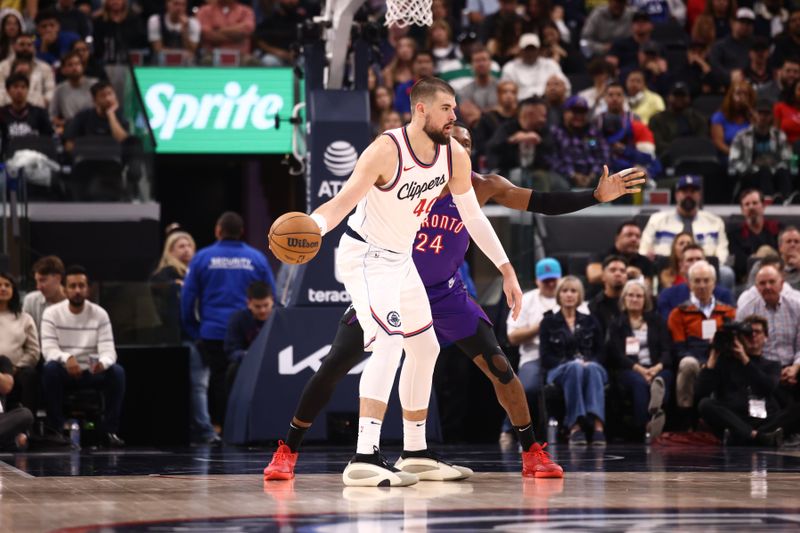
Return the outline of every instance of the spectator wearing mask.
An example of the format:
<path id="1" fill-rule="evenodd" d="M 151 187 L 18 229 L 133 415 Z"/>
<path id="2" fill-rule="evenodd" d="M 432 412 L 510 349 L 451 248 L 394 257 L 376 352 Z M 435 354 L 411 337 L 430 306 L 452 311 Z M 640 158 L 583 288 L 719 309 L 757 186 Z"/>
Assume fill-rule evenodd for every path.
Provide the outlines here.
<path id="1" fill-rule="evenodd" d="M 75 33 L 79 35 L 81 39 L 85 39 L 92 34 L 92 28 L 91 21 L 85 13 L 76 7 L 76 0 L 56 0 L 54 9 L 59 22 L 60 27 L 63 31 Z"/>
<path id="2" fill-rule="evenodd" d="M 167 0 L 165 13 L 151 15 L 147 23 L 148 42 L 156 59 L 163 50 L 182 50 L 188 58 L 193 59 L 197 51 L 199 45 L 201 34 L 200 24 L 196 18 L 187 14 L 187 0 Z"/>
<path id="3" fill-rule="evenodd" d="M 479 45 L 472 49 L 471 62 L 472 69 L 474 76 L 474 80 L 456 92 L 460 102 L 462 103 L 470 102 L 479 108 L 481 112 L 486 112 L 495 108 L 498 104 L 497 93 L 498 81 L 493 76 L 491 70 L 491 56 L 485 47 Z"/>
<path id="4" fill-rule="evenodd" d="M 246 288 L 254 281 L 262 281 L 268 284 L 274 293 L 274 280 L 272 272 L 263 254 L 241 241 L 244 233 L 244 222 L 239 214 L 227 211 L 221 215 L 215 226 L 216 243 L 198 251 L 192 260 L 183 286 L 181 298 L 181 317 L 186 332 L 190 338 L 196 341 L 206 364 L 210 369 L 209 403 L 212 420 L 221 426 L 224 420 L 227 398 L 225 388 L 228 358 L 224 350 L 224 338 L 231 315 L 246 305 Z"/>
<path id="5" fill-rule="evenodd" d="M 772 70 L 769 66 L 769 58 L 770 42 L 768 38 L 757 36 L 753 38 L 749 52 L 749 63 L 742 72 L 742 76 L 751 84 L 758 94 L 763 87 L 773 82 L 773 75 Z"/>
<path id="6" fill-rule="evenodd" d="M 793 193 L 792 178 L 789 172 L 789 167 L 793 153 L 784 132 L 773 126 L 772 104 L 767 100 L 758 100 L 756 107 L 755 120 L 753 124 L 738 133 L 732 142 L 728 160 L 728 172 L 731 178 L 739 181 L 741 188 L 757 188 L 766 195 L 772 197 L 776 203 L 781 203 Z"/>
<path id="7" fill-rule="evenodd" d="M 474 151 L 477 157 L 491 157 L 487 145 L 500 126 L 515 119 L 518 113 L 518 91 L 515 83 L 502 79 L 497 86 L 497 106 L 490 111 L 482 113 L 480 120 L 474 129 Z M 486 165 L 475 164 L 476 168 L 481 169 Z"/>
<path id="8" fill-rule="evenodd" d="M 692 265 L 705 259 L 702 247 L 696 243 L 692 242 L 684 246 L 678 262 L 678 275 L 671 286 L 661 291 L 658 298 L 658 311 L 666 321 L 673 309 L 690 299 L 690 290 L 688 282 L 688 272 Z M 732 292 L 728 289 L 715 284 L 712 295 L 721 302 L 733 306 L 734 300 Z M 679 235 L 689 235 L 683 233 Z"/>
<path id="9" fill-rule="evenodd" d="M 672 87 L 667 98 L 667 109 L 652 116 L 649 122 L 649 128 L 652 132 L 658 157 L 662 157 L 674 140 L 683 137 L 708 137 L 708 120 L 691 107 L 690 90 L 684 82 L 676 82 Z"/>
<path id="10" fill-rule="evenodd" d="M 105 397 L 105 414 L 103 421 L 106 444 L 112 447 L 124 446 L 124 441 L 117 436 L 125 387 L 125 372 L 118 363 L 111 324 L 107 312 L 101 307 L 88 301 L 89 281 L 85 268 L 78 266 L 67 268 L 65 279 L 66 300 L 45 309 L 42 320 L 42 351 L 45 362 L 42 381 L 47 407 L 47 426 L 53 434 L 60 435 L 64 424 L 63 403 L 65 390 L 80 388 L 91 388 L 103 390 Z"/>
<path id="11" fill-rule="evenodd" d="M 55 79 L 52 68 L 49 64 L 34 57 L 35 50 L 34 35 L 26 33 L 18 35 L 12 46 L 14 56 L 0 62 L 0 80 L 4 82 L 12 73 L 12 66 L 15 60 L 28 61 L 32 62 L 33 67 L 29 77 L 28 103 L 40 107 L 47 108 L 52 99 L 55 86 Z"/>
<path id="12" fill-rule="evenodd" d="M 650 439 L 655 439 L 662 433 L 665 422 L 664 406 L 668 401 L 674 378 L 672 371 L 671 342 L 666 324 L 663 318 L 653 311 L 652 298 L 646 285 L 636 279 L 625 282 L 619 301 L 621 314 L 610 323 L 608 331 L 608 355 L 611 363 L 619 369 L 618 379 L 623 388 L 633 400 L 633 418 L 637 429 L 650 434 Z"/>
<path id="13" fill-rule="evenodd" d="M 792 84 L 785 92 L 781 101 L 777 102 L 773 108 L 775 123 L 786 136 L 788 143 L 793 146 L 800 138 L 800 79 Z"/>
<path id="14" fill-rule="evenodd" d="M 105 0 L 99 14 L 93 21 L 93 39 L 94 55 L 105 65 L 127 64 L 129 59 L 128 54 L 130 50 L 143 49 L 148 48 L 147 35 L 142 21 L 138 15 L 131 11 L 127 0 Z"/>
<path id="15" fill-rule="evenodd" d="M 519 42 L 519 55 L 513 60 L 505 64 L 502 70 L 502 79 L 512 81 L 518 86 L 520 100 L 533 96 L 543 96 L 547 79 L 554 74 L 564 74 L 556 61 L 540 56 L 540 40 L 538 34 L 526 33 L 521 36 Z"/>
<path id="16" fill-rule="evenodd" d="M 99 80 L 84 76 L 83 65 L 79 55 L 75 52 L 69 52 L 64 56 L 61 66 L 61 71 L 65 80 L 57 85 L 49 109 L 50 117 L 55 128 L 59 133 L 63 133 L 65 124 L 72 119 L 81 111 L 93 106 L 91 87 Z"/>
<path id="17" fill-rule="evenodd" d="M 559 281 L 556 290 L 556 302 L 560 309 L 545 313 L 540 326 L 540 355 L 543 369 L 547 372 L 546 378 L 547 384 L 556 384 L 564 390 L 566 412 L 563 422 L 565 427 L 569 429 L 569 445 L 577 447 L 586 446 L 589 439 L 587 434 L 591 433 L 592 446 L 604 447 L 606 443 L 604 431 L 605 409 L 604 387 L 609 378 L 603 364 L 604 355 L 602 334 L 595 318 L 578 310 L 583 302 L 583 287 L 579 279 L 573 276 L 567 276 Z"/>
<path id="18" fill-rule="evenodd" d="M 274 306 L 274 299 L 270 286 L 262 281 L 254 281 L 247 287 L 247 307 L 232 314 L 228 323 L 224 343 L 224 349 L 228 359 L 228 368 L 226 376 L 226 390 L 229 397 L 234 384 L 239 367 L 250 346 L 256 338 L 271 314 Z"/>
<path id="19" fill-rule="evenodd" d="M 775 393 L 777 389 L 780 369 L 777 364 L 766 357 L 769 353 L 765 348 L 765 342 L 771 330 L 763 316 L 750 315 L 745 318 L 745 324 L 749 325 L 749 332 L 734 334 L 732 346 L 727 346 L 722 351 L 717 347 L 711 349 L 708 360 L 697 380 L 698 409 L 702 417 L 712 428 L 715 434 L 722 439 L 724 444 L 753 445 L 779 447 L 783 440 L 783 429 L 775 424 L 780 408 Z"/>
<path id="20" fill-rule="evenodd" d="M 32 136 L 52 136 L 54 131 L 46 109 L 28 104 L 28 96 L 29 82 L 27 77 L 21 74 L 13 74 L 5 79 L 6 91 L 12 103 L 0 107 L 0 126 L 2 130 L 3 146 L 7 148 L 11 139 Z"/>
<path id="21" fill-rule="evenodd" d="M 676 391 L 677 407 L 688 409 L 694 406 L 695 383 L 702 364 L 706 363 L 714 334 L 722 328 L 724 322 L 735 319 L 735 308 L 716 300 L 714 293 L 716 282 L 716 274 L 714 269 L 708 262 L 701 260 L 692 265 L 688 270 L 690 294 L 690 299 L 671 311 L 668 320 L 668 325 L 678 361 L 678 369 Z"/>
<path id="22" fill-rule="evenodd" d="M 291 64 L 294 58 L 292 46 L 297 37 L 297 27 L 309 16 L 298 0 L 280 0 L 274 4 L 274 11 L 266 16 L 255 30 L 254 44 L 261 56 L 261 63 L 265 66 L 286 66 Z M 229 48 L 220 43 L 227 37 L 225 26 L 231 26 L 234 32 L 239 32 L 241 44 L 237 44 L 234 48 L 239 48 L 243 54 L 249 53 L 244 48 L 249 33 L 253 32 L 252 14 L 237 7 L 239 12 L 235 16 L 229 12 L 230 20 L 224 21 L 220 19 L 224 12 L 213 12 L 217 19 L 216 42 L 210 40 L 210 44 L 220 48 Z M 205 30 L 210 36 L 214 29 L 207 21 Z M 210 17 L 211 11 L 205 17 Z"/>
<path id="23" fill-rule="evenodd" d="M 737 10 L 735 18 L 731 25 L 731 34 L 724 37 L 718 36 L 718 40 L 712 47 L 710 54 L 710 62 L 715 69 L 721 72 L 729 73 L 733 70 L 745 70 L 748 66 L 750 50 L 752 46 L 755 15 L 751 8 L 743 7 Z"/>
<path id="24" fill-rule="evenodd" d="M 651 284 L 654 273 L 653 263 L 646 257 L 638 253 L 642 231 L 634 220 L 623 221 L 618 227 L 615 234 L 614 245 L 609 249 L 594 256 L 586 267 L 586 276 L 589 284 L 598 284 L 603 282 L 603 264 L 606 258 L 613 256 L 618 256 L 623 258 L 628 266 L 632 266 L 638 269 L 648 285 Z"/>
<path id="25" fill-rule="evenodd" d="M 589 108 L 587 103 L 582 97 L 574 96 L 569 98 L 565 104 L 564 121 L 564 127 L 555 126 L 551 128 L 554 149 L 545 155 L 551 169 L 558 169 L 559 173 L 568 179 L 571 186 L 579 188 L 593 187 L 596 183 L 597 177 L 602 174 L 604 163 L 610 159 L 609 148 L 602 135 L 588 121 Z"/>
<path id="26" fill-rule="evenodd" d="M 570 87 L 567 78 L 563 75 L 553 74 L 547 81 L 545 89 L 544 100 L 548 107 L 547 120 L 548 125 L 552 125 L 563 126 L 563 110 L 566 100 L 570 95 Z"/>
<path id="27" fill-rule="evenodd" d="M 648 89 L 645 80 L 645 73 L 639 69 L 634 69 L 629 72 L 625 79 L 625 86 L 628 97 L 627 101 L 630 111 L 640 118 L 643 123 L 647 124 L 651 117 L 665 109 L 664 102 L 660 95 Z"/>
<path id="28" fill-rule="evenodd" d="M 800 78 L 800 59 L 787 57 L 783 61 L 782 65 L 775 71 L 775 76 L 773 80 L 761 86 L 758 91 L 758 98 L 765 98 L 776 104 L 780 100 L 785 91 L 789 90 Z"/>
<path id="29" fill-rule="evenodd" d="M 627 0 L 609 0 L 608 5 L 597 7 L 592 10 L 587 19 L 581 33 L 581 47 L 586 57 L 601 56 L 609 53 L 615 40 L 630 36 L 635 9 L 627 5 Z"/>
<path id="30" fill-rule="evenodd" d="M 39 377 L 36 368 L 40 358 L 39 336 L 33 318 L 23 311 L 18 287 L 12 276 L 7 273 L 0 273 L 0 353 L 7 357 L 13 367 L 13 373 L 15 385 L 11 394 L 6 397 L 5 406 L 10 407 L 20 405 L 34 411 L 37 407 Z"/>
<path id="31" fill-rule="evenodd" d="M 731 84 L 721 105 L 721 109 L 712 115 L 710 132 L 712 141 L 722 157 L 727 158 L 730 152 L 730 146 L 737 133 L 747 128 L 750 124 L 750 120 L 753 114 L 756 103 L 755 91 L 747 81 L 738 81 Z"/>
<path id="32" fill-rule="evenodd" d="M 45 309 L 66 299 L 63 283 L 65 269 L 62 260 L 56 256 L 44 256 L 37 260 L 32 267 L 33 276 L 36 284 L 36 290 L 28 293 L 24 298 L 22 310 L 33 318 L 37 331 L 41 333 L 41 319 Z"/>
<path id="33" fill-rule="evenodd" d="M 778 251 L 778 236 L 781 226 L 777 220 L 766 219 L 764 215 L 765 210 L 763 193 L 755 188 L 749 188 L 742 191 L 739 196 L 739 204 L 744 221 L 737 223 L 729 223 L 727 231 L 729 238 L 729 249 L 734 258 L 734 269 L 738 280 L 746 277 L 748 273 L 747 268 L 749 259 L 765 247 Z"/>
<path id="34" fill-rule="evenodd" d="M 620 314 L 620 298 L 622 290 L 627 280 L 627 261 L 621 256 L 612 255 L 605 258 L 602 264 L 602 276 L 603 290 L 594 297 L 589 303 L 589 308 L 592 316 L 599 322 L 603 339 L 610 325 Z"/>
<path id="35" fill-rule="evenodd" d="M 649 13 L 645 11 L 638 11 L 633 15 L 631 30 L 631 35 L 614 41 L 612 45 L 606 60 L 615 66 L 620 70 L 625 71 L 638 65 L 638 52 L 641 47 L 650 42 L 654 26 Z"/>
<path id="36" fill-rule="evenodd" d="M 46 9 L 39 12 L 36 16 L 35 24 L 38 37 L 36 41 L 36 57 L 44 61 L 53 66 L 55 66 L 60 62 L 63 55 L 70 51 L 74 42 L 81 38 L 77 33 L 61 29 L 57 12 L 53 9 Z"/>

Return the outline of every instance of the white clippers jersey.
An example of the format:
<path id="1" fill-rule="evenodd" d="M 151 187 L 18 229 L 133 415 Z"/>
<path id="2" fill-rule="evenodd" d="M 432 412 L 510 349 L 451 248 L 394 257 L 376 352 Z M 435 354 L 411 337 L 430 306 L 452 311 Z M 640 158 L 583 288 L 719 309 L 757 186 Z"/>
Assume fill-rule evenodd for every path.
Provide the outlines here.
<path id="1" fill-rule="evenodd" d="M 401 253 L 410 253 L 416 234 L 443 188 L 448 182 L 452 174 L 452 155 L 450 146 L 437 145 L 434 160 L 429 164 L 422 163 L 412 151 L 405 127 L 383 132 L 395 142 L 398 154 L 398 163 L 394 178 L 382 187 L 375 185 L 359 203 L 354 214 L 349 217 L 348 226 L 362 236 L 366 242 L 391 251 Z"/>

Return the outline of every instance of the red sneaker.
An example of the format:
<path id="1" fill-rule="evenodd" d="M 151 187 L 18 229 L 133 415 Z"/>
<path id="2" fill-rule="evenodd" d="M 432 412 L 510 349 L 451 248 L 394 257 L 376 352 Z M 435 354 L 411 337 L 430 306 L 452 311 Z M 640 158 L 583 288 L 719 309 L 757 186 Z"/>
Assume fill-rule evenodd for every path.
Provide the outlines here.
<path id="1" fill-rule="evenodd" d="M 294 468 L 298 457 L 298 453 L 292 453 L 290 448 L 281 441 L 278 442 L 279 446 L 276 452 L 274 452 L 273 457 L 270 463 L 264 470 L 264 480 L 290 480 L 294 478 Z"/>
<path id="2" fill-rule="evenodd" d="M 537 443 L 533 443 L 528 452 L 522 451 L 523 468 L 522 473 L 523 477 L 548 478 L 563 478 L 563 471 L 562 467 L 552 461 L 550 454 L 543 449 L 547 447 L 547 442 L 542 447 Z"/>

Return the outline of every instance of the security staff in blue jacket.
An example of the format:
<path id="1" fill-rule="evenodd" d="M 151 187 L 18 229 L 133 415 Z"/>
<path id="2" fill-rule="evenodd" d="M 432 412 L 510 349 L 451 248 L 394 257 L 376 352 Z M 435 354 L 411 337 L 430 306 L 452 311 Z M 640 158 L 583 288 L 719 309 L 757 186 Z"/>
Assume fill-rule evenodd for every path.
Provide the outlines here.
<path id="1" fill-rule="evenodd" d="M 183 285 L 181 303 L 181 316 L 183 325 L 189 337 L 196 341 L 205 362 L 210 368 L 209 408 L 213 423 L 222 425 L 226 406 L 226 392 L 225 382 L 228 360 L 224 350 L 224 340 L 228 323 L 232 314 L 246 305 L 247 288 L 253 281 L 264 281 L 275 291 L 273 274 L 264 254 L 241 241 L 244 231 L 244 224 L 241 216 L 233 212 L 224 212 L 218 220 L 215 229 L 216 243 L 198 251 L 190 263 Z"/>

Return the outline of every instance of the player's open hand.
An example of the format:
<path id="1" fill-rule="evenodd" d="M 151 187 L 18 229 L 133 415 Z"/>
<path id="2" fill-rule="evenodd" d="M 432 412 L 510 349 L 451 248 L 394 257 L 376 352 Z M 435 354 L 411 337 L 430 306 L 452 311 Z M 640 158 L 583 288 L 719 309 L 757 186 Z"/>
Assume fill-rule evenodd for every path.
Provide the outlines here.
<path id="1" fill-rule="evenodd" d="M 600 202 L 610 202 L 624 195 L 637 193 L 641 191 L 640 186 L 644 184 L 646 180 L 644 171 L 636 168 L 629 168 L 609 176 L 608 171 L 608 167 L 604 165 L 604 170 L 603 174 L 600 178 L 594 193 L 595 198 Z"/>
<path id="2" fill-rule="evenodd" d="M 516 320 L 520 314 L 522 302 L 522 292 L 515 272 L 510 263 L 501 266 L 501 271 L 503 275 L 503 289 L 507 299 L 507 303 L 511 311 L 512 318 Z"/>

